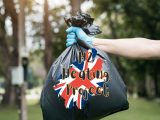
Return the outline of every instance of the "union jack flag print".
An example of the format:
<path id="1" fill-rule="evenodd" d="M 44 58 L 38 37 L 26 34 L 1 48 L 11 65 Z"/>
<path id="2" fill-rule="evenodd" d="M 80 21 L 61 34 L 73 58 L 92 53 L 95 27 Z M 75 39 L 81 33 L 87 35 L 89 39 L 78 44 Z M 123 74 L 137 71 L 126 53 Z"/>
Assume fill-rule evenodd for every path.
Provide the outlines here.
<path id="1" fill-rule="evenodd" d="M 65 107 L 70 109 L 71 108 L 75 106 L 77 106 L 78 109 L 83 109 L 87 101 L 87 99 L 85 99 L 84 100 L 83 95 L 85 93 L 79 94 L 78 90 L 83 90 L 88 91 L 87 93 L 88 95 L 88 99 L 91 97 L 96 95 L 96 91 L 97 87 L 103 87 L 104 81 L 105 83 L 104 76 L 100 78 L 92 77 L 89 79 L 87 76 L 83 81 L 79 76 L 80 72 L 82 71 L 86 72 L 89 68 L 90 71 L 101 71 L 102 69 L 103 61 L 100 57 L 96 57 L 97 55 L 97 51 L 94 49 L 88 49 L 90 50 L 86 51 L 85 58 L 80 64 L 78 61 L 74 62 L 70 65 L 72 67 L 69 69 L 69 73 L 71 73 L 74 71 L 76 71 L 74 75 L 75 76 L 74 78 L 70 75 L 67 77 L 63 79 L 61 74 L 60 78 L 59 76 L 58 82 L 57 84 L 53 86 L 53 88 L 59 96 L 61 96 L 64 100 Z M 72 86 L 72 88 L 76 88 L 75 92 L 71 89 L 69 89 L 69 94 L 67 94 L 67 85 Z M 90 51 L 92 54 L 90 60 L 91 58 L 92 62 L 88 62 L 89 54 Z M 88 92 L 91 87 L 92 87 L 92 93 L 94 94 L 89 94 Z M 89 72 L 90 76 L 94 76 L 94 72 Z"/>

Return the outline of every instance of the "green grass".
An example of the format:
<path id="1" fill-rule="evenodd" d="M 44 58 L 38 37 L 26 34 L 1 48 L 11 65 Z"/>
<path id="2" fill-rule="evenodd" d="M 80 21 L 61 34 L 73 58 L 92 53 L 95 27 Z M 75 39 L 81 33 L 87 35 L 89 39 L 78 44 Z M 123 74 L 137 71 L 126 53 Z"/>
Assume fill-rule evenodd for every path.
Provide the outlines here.
<path id="1" fill-rule="evenodd" d="M 28 104 L 28 120 L 43 120 L 41 112 L 40 106 L 37 101 L 29 101 Z M 16 107 L 14 106 L 15 107 L 10 107 L 2 108 L 0 105 L 0 120 L 19 120 L 18 115 L 18 111 Z"/>
<path id="2" fill-rule="evenodd" d="M 130 109 L 125 111 L 124 111 L 114 114 L 100 120 L 160 120 L 160 103 L 156 103 L 152 101 L 148 101 L 144 99 L 130 99 Z M 28 104 L 28 116 L 29 120 L 42 120 L 41 110 L 40 107 L 37 102 L 34 101 L 30 101 Z M 0 120 L 18 120 L 18 115 L 16 107 L 10 107 L 4 108 L 0 107 Z"/>
<path id="3" fill-rule="evenodd" d="M 160 120 L 160 103 L 156 103 L 152 101 L 148 101 L 144 99 L 131 99 L 129 100 L 130 104 L 130 108 L 128 110 L 124 111 L 114 114 L 102 119 L 103 120 Z"/>

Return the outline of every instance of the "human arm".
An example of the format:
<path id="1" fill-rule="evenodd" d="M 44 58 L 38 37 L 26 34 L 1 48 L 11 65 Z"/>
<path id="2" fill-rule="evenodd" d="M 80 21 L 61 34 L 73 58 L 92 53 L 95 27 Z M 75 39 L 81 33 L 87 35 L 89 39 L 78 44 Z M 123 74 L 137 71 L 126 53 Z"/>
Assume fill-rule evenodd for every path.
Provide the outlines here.
<path id="1" fill-rule="evenodd" d="M 113 54 L 130 58 L 137 59 L 160 59 L 160 40 L 151 40 L 144 38 L 134 38 L 116 39 L 106 39 L 94 38 L 87 35 L 85 33 L 81 28 L 75 27 L 70 27 L 67 31 L 68 35 L 67 36 L 67 44 L 65 45 L 69 46 L 73 44 L 73 39 L 75 44 L 76 41 L 77 43 L 77 38 L 82 40 L 88 44 L 91 44 L 100 49 L 105 51 L 106 52 Z M 70 35 L 70 33 L 74 34 L 76 35 Z M 72 40 L 70 39 L 71 37 L 72 39 Z"/>
<path id="2" fill-rule="evenodd" d="M 130 58 L 139 59 L 160 59 L 160 41 L 158 40 L 151 40 L 144 38 L 133 38 L 117 39 L 111 40 L 113 39 L 104 39 L 94 38 L 93 41 L 93 45 L 98 48 L 109 53 L 126 57 Z"/>

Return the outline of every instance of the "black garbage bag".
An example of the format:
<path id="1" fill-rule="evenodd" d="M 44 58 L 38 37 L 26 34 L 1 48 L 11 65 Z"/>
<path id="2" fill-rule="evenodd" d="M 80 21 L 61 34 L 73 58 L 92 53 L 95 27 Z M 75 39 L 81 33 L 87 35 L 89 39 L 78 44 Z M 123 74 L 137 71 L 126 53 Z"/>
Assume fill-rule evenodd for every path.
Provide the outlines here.
<path id="1" fill-rule="evenodd" d="M 43 89 L 41 99 L 41 104 L 44 120 L 73 120 L 98 119 L 118 111 L 124 110 L 128 108 L 128 105 L 126 93 L 126 87 L 115 67 L 110 60 L 107 54 L 97 48 L 88 50 L 76 44 L 67 48 L 57 59 L 53 64 L 49 72 L 48 77 Z M 85 61 L 81 60 L 80 55 L 85 54 Z M 88 62 L 86 59 L 92 59 Z M 90 58 L 88 57 L 92 54 Z"/>
<path id="2" fill-rule="evenodd" d="M 52 65 L 47 78 L 46 82 L 42 91 L 41 98 L 41 106 L 44 120 L 97 120 L 102 118 L 110 114 L 120 111 L 128 109 L 129 107 L 126 94 L 127 90 L 125 85 L 117 70 L 111 61 L 108 55 L 102 51 L 96 48 L 88 48 L 84 47 L 82 43 L 76 43 L 65 50 L 56 60 Z"/>

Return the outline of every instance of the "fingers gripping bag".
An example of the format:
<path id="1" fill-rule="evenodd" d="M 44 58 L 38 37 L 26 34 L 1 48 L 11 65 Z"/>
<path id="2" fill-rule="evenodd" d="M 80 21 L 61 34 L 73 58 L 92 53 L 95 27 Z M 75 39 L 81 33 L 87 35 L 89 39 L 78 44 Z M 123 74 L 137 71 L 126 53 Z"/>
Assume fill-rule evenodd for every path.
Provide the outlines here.
<path id="1" fill-rule="evenodd" d="M 117 70 L 111 61 L 108 55 L 102 51 L 96 48 L 89 46 L 81 40 L 78 40 L 78 43 L 74 44 L 66 49 L 54 62 L 51 67 L 45 84 L 41 96 L 41 106 L 44 120 L 98 120 L 106 116 L 129 108 L 129 106 L 126 93 L 127 91 L 126 87 L 122 79 Z M 101 32 L 98 27 L 92 24 L 94 19 L 87 14 L 78 13 L 77 15 L 69 18 L 65 18 L 67 24 L 69 25 L 81 27 L 88 35 L 93 35 L 98 34 Z"/>

